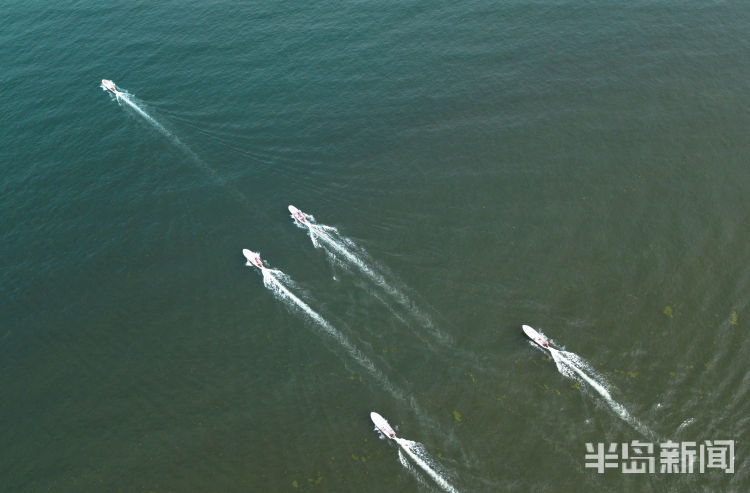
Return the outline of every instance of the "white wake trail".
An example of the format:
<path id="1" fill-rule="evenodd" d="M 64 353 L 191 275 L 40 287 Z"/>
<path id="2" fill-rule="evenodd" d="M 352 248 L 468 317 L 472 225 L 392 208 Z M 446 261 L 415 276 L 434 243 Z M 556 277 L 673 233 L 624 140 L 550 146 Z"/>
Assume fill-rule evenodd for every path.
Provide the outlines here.
<path id="1" fill-rule="evenodd" d="M 562 351 L 549 347 L 548 349 L 560 373 L 570 378 L 577 379 L 575 375 L 581 378 L 584 382 L 588 384 L 608 401 L 613 401 L 610 393 L 607 388 L 596 380 L 595 377 L 590 376 L 581 368 L 589 368 L 589 365 L 584 362 L 578 355 L 566 351 Z"/>
<path id="2" fill-rule="evenodd" d="M 368 358 L 358 349 L 339 331 L 320 315 L 288 289 L 280 279 L 291 282 L 290 278 L 280 271 L 264 268 L 262 272 L 264 285 L 274 293 L 280 299 L 288 303 L 294 308 L 299 309 L 318 325 L 326 334 L 332 338 L 362 367 L 368 372 L 387 390 L 395 397 L 401 400 L 407 401 L 404 393 L 393 385 L 385 375 L 375 367 L 372 361 Z"/>
<path id="3" fill-rule="evenodd" d="M 185 154 L 214 180 L 219 185 L 224 185 L 224 181 L 218 172 L 201 159 L 190 147 L 185 144 L 174 134 L 165 127 L 157 120 L 146 112 L 131 96 L 128 92 L 122 90 L 115 92 L 115 97 L 118 103 L 124 102 L 128 107 L 134 111 L 155 128 Z M 230 186 L 227 190 L 231 192 L 237 200 L 250 208 L 251 205 L 248 199 L 234 187 Z"/>
<path id="4" fill-rule="evenodd" d="M 445 345 L 452 345 L 452 339 L 449 335 L 438 329 L 429 316 L 419 309 L 413 301 L 405 294 L 403 290 L 394 285 L 395 281 L 390 281 L 377 268 L 373 266 L 371 261 L 366 260 L 366 254 L 352 240 L 341 235 L 336 228 L 326 225 L 316 223 L 313 216 L 308 215 L 305 224 L 295 220 L 295 224 L 308 230 L 311 241 L 316 248 L 322 247 L 333 260 L 339 259 L 354 267 L 367 277 L 370 281 L 381 289 L 393 300 L 411 317 L 430 332 L 437 341 Z M 378 298 L 382 302 L 393 312 L 391 305 Z"/>
<path id="5" fill-rule="evenodd" d="M 263 277 L 264 285 L 281 298 L 292 302 L 296 308 L 299 308 L 321 327 L 329 335 L 342 345 L 359 364 L 373 374 L 378 375 L 380 372 L 375 368 L 374 364 L 355 347 L 336 329 L 332 325 L 284 286 L 271 269 L 263 269 L 262 273 Z"/>
<path id="6" fill-rule="evenodd" d="M 183 145 L 177 138 L 155 119 L 147 113 L 129 97 L 129 94 L 122 92 L 118 92 L 116 99 L 125 103 L 130 107 L 167 137 L 178 142 Z"/>
<path id="7" fill-rule="evenodd" d="M 127 92 L 119 91 L 116 95 L 116 99 L 125 103 L 126 104 L 177 146 L 181 150 L 190 157 L 205 168 L 208 166 L 185 144 L 175 135 L 168 130 L 159 122 L 138 105 L 130 96 Z M 218 179 L 216 173 L 211 170 L 210 171 L 213 177 Z"/>
<path id="8" fill-rule="evenodd" d="M 430 486 L 427 482 L 415 467 L 409 460 L 406 456 L 402 449 L 399 446 L 398 452 L 399 461 L 404 468 L 423 486 L 426 488 L 430 488 Z"/>
<path id="9" fill-rule="evenodd" d="M 405 297 L 397 289 L 392 287 L 381 274 L 376 272 L 362 260 L 352 253 L 344 241 L 337 241 L 330 233 L 337 233 L 336 229 L 328 226 L 310 223 L 308 227 L 311 239 L 316 247 L 321 245 L 318 239 L 326 245 L 373 280 L 378 285 L 400 300 L 402 303 L 406 302 Z"/>
<path id="10" fill-rule="evenodd" d="M 393 438 L 405 453 L 437 484 L 446 491 L 450 493 L 457 493 L 456 489 L 438 472 L 434 462 L 424 449 L 419 443 L 398 437 Z"/>
<path id="11" fill-rule="evenodd" d="M 602 383 L 603 378 L 596 373 L 584 359 L 574 353 L 563 351 L 548 347 L 548 349 L 560 373 L 579 382 L 587 384 L 598 393 L 618 416 L 637 431 L 652 439 L 658 438 L 656 434 L 646 426 L 630 414 L 624 406 L 616 401 L 612 396 L 608 388 Z"/>

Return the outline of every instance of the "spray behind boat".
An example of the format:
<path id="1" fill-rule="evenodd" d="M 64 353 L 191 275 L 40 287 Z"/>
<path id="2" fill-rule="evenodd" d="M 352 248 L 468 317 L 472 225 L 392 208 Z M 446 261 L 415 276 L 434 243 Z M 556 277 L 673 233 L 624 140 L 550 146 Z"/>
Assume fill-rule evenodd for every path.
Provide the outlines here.
<path id="1" fill-rule="evenodd" d="M 393 429 L 386 419 L 376 412 L 370 412 L 370 417 L 379 432 L 388 439 L 397 443 L 401 450 L 431 478 L 436 483 L 447 492 L 454 493 L 458 491 L 438 471 L 440 468 L 436 463 L 429 455 L 421 444 L 413 441 L 398 437 Z M 403 461 L 402 464 L 406 466 Z"/>

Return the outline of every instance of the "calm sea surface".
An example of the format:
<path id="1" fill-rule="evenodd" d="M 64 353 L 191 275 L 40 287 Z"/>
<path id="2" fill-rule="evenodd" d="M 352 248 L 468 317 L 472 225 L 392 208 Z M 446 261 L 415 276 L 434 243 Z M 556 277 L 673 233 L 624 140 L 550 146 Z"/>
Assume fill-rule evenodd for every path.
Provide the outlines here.
<path id="1" fill-rule="evenodd" d="M 6 492 L 524 491 L 750 491 L 750 137 L 750 3 L 738 0 L 385 2 L 279 2 L 6 2 L 0 13 L 0 479 Z M 734 473 L 716 467 L 684 474 L 660 473 L 660 442 L 734 441 Z M 586 444 L 634 442 L 653 442 L 656 473 L 632 474 L 586 467 Z M 568 367 L 528 343 L 520 325 L 540 328 L 567 357 Z M 369 412 L 380 412 L 411 445 L 416 459 L 374 431 Z M 313 237 L 289 219 L 289 203 L 316 217 Z M 276 273 L 245 266 L 242 248 L 258 251 Z M 98 88 L 101 79 L 112 79 L 125 95 L 118 99 Z"/>

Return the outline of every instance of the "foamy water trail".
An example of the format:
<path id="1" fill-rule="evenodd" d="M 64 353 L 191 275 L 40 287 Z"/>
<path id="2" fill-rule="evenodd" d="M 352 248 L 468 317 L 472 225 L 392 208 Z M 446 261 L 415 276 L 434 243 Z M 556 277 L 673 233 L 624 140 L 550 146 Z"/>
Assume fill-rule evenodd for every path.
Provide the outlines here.
<path id="1" fill-rule="evenodd" d="M 202 162 L 200 158 L 186 145 L 176 136 L 168 130 L 160 123 L 137 104 L 127 92 L 121 91 L 116 94 L 116 99 L 126 104 L 177 146 L 192 158 L 198 162 Z"/>
<path id="2" fill-rule="evenodd" d="M 423 486 L 428 489 L 430 486 L 419 472 L 406 456 L 402 449 L 399 446 L 398 453 L 399 461 L 404 468 Z"/>
<path id="3" fill-rule="evenodd" d="M 122 101 L 135 111 L 158 130 L 167 137 L 178 142 L 183 145 L 177 138 L 155 119 L 146 112 L 130 98 L 129 94 L 123 92 L 119 92 L 116 97 L 118 101 Z"/>
<path id="4" fill-rule="evenodd" d="M 266 268 L 265 272 L 279 282 L 289 289 L 299 289 L 298 285 L 285 273 L 277 269 Z"/>
<path id="5" fill-rule="evenodd" d="M 457 491 L 438 471 L 433 459 L 427 453 L 421 444 L 395 436 L 394 440 L 398 443 L 401 448 L 411 459 L 415 463 L 437 484 L 443 489 L 450 493 L 457 493 Z"/>
<path id="6" fill-rule="evenodd" d="M 300 309 L 323 329 L 330 336 L 340 343 L 359 364 L 370 372 L 376 375 L 380 373 L 375 367 L 373 363 L 346 339 L 345 336 L 336 329 L 326 320 L 290 291 L 276 276 L 273 270 L 267 269 L 263 269 L 262 273 L 263 275 L 264 285 L 277 295 L 283 300 L 292 302 L 296 308 Z"/>
<path id="7" fill-rule="evenodd" d="M 371 282 L 380 288 L 412 318 L 429 331 L 440 343 L 448 345 L 453 344 L 450 336 L 437 328 L 429 316 L 419 309 L 413 301 L 401 289 L 396 286 L 397 282 L 393 280 L 388 280 L 372 263 L 367 257 L 362 248 L 356 245 L 352 240 L 341 235 L 336 228 L 316 223 L 313 216 L 307 215 L 307 223 L 294 222 L 299 226 L 308 230 L 311 241 L 316 248 L 321 247 L 334 260 L 340 260 L 358 269 Z M 383 303 L 393 312 L 391 305 L 378 297 L 379 301 Z"/>
<path id="8" fill-rule="evenodd" d="M 147 121 L 183 152 L 195 161 L 217 181 L 222 182 L 220 176 L 211 168 L 189 147 L 181 141 L 178 137 L 168 130 L 160 123 L 143 109 L 132 99 L 128 93 L 124 92 L 119 92 L 117 96 L 118 101 L 122 101 Z"/>
<path id="9" fill-rule="evenodd" d="M 576 354 L 565 351 L 561 351 L 550 347 L 549 351 L 560 373 L 570 378 L 578 379 L 578 377 L 590 386 L 606 399 L 611 401 L 612 399 L 610 392 L 605 386 L 597 381 L 594 376 L 590 376 L 582 368 L 588 369 L 593 375 L 593 370 Z"/>
<path id="10" fill-rule="evenodd" d="M 224 181 L 219 173 L 201 159 L 190 147 L 185 144 L 175 135 L 166 128 L 157 120 L 146 112 L 126 91 L 118 91 L 115 95 L 116 101 L 124 103 L 155 128 L 185 154 L 188 156 L 219 185 L 223 185 Z M 240 202 L 249 207 L 250 205 L 249 200 L 233 186 L 226 188 Z"/>
<path id="11" fill-rule="evenodd" d="M 308 227 L 311 239 L 316 247 L 325 245 L 369 277 L 377 284 L 388 292 L 394 297 L 401 298 L 400 302 L 405 302 L 404 296 L 396 289 L 391 286 L 382 275 L 376 272 L 353 252 L 344 241 L 337 240 L 333 235 L 337 233 L 336 229 L 328 226 L 309 223 Z"/>
<path id="12" fill-rule="evenodd" d="M 293 308 L 300 310 L 321 328 L 326 334 L 337 342 L 353 359 L 382 385 L 393 396 L 401 400 L 407 401 L 404 393 L 393 385 L 385 375 L 375 367 L 374 363 L 350 342 L 344 335 L 287 288 L 282 281 L 292 282 L 290 278 L 280 271 L 264 268 L 262 272 L 264 285 L 269 289 L 281 300 L 287 303 Z"/>
<path id="13" fill-rule="evenodd" d="M 620 418 L 631 426 L 637 431 L 652 439 L 658 438 L 656 434 L 629 413 L 625 407 L 616 401 L 615 401 L 610 392 L 603 382 L 603 378 L 596 373 L 584 359 L 574 353 L 559 350 L 549 347 L 548 349 L 560 373 L 579 382 L 587 384 L 601 396 L 609 406 Z"/>

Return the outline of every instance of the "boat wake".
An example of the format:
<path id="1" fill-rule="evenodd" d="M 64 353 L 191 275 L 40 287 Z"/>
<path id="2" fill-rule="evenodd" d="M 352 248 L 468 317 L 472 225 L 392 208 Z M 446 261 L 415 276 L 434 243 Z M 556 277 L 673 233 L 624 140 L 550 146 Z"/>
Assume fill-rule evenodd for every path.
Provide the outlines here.
<path id="1" fill-rule="evenodd" d="M 372 361 L 355 346 L 338 330 L 290 290 L 294 288 L 294 284 L 289 276 L 278 269 L 260 268 L 262 273 L 264 285 L 273 293 L 275 297 L 297 312 L 301 313 L 323 331 L 325 335 L 329 337 L 345 350 L 350 357 L 360 366 L 364 369 L 383 387 L 396 398 L 406 401 L 410 401 L 400 389 L 396 388 L 384 374 L 376 367 Z M 249 261 L 247 265 L 252 265 Z M 412 402 L 412 406 L 416 405 Z"/>
<path id="2" fill-rule="evenodd" d="M 179 138 L 153 117 L 137 102 L 135 97 L 126 91 L 122 90 L 117 90 L 113 93 L 103 82 L 101 87 L 111 95 L 120 105 L 124 104 L 132 110 L 158 131 L 171 142 L 212 178 L 214 182 L 220 185 L 224 185 L 225 181 L 216 170 L 215 170 L 204 161 L 188 146 L 182 142 Z M 250 204 L 247 198 L 234 187 L 230 187 L 229 191 L 241 202 L 249 208 Z"/>
<path id="3" fill-rule="evenodd" d="M 612 396 L 605 379 L 590 366 L 588 362 L 575 353 L 569 352 L 549 347 L 547 348 L 559 372 L 565 376 L 586 385 L 600 395 L 615 414 L 641 434 L 653 440 L 658 439 L 658 436 L 651 430 L 628 412 L 624 406 L 615 400 Z"/>
<path id="4" fill-rule="evenodd" d="M 199 157 L 175 135 L 164 127 L 160 122 L 150 115 L 136 102 L 134 97 L 126 91 L 122 90 L 117 90 L 114 94 L 110 93 L 116 100 L 120 104 L 125 104 L 148 123 L 158 130 L 164 136 L 175 144 L 181 150 L 195 160 L 200 161 Z M 108 88 L 102 83 L 102 89 L 108 90 Z"/>
<path id="5" fill-rule="evenodd" d="M 409 460 L 403 451 L 399 446 L 398 451 L 398 456 L 400 464 L 418 481 L 420 485 L 426 488 L 430 488 L 431 486 L 423 476 L 417 469 Z"/>
<path id="6" fill-rule="evenodd" d="M 299 310 L 303 313 L 324 330 L 325 333 L 339 343 L 358 364 L 383 383 L 392 391 L 393 387 L 383 374 L 375 367 L 373 363 L 354 346 L 350 343 L 346 337 L 326 320 L 290 291 L 284 284 L 283 280 L 289 278 L 285 275 L 277 275 L 281 271 L 268 269 L 262 269 L 264 285 L 275 294 L 277 298 L 285 302 L 295 309 Z"/>
<path id="7" fill-rule="evenodd" d="M 386 297 L 374 296 L 402 321 L 408 318 L 426 329 L 435 340 L 444 345 L 453 345 L 452 337 L 439 329 L 428 315 L 418 307 L 394 278 L 387 274 L 387 270 L 372 260 L 363 248 L 359 246 L 352 240 L 344 236 L 334 227 L 317 223 L 313 215 L 303 214 L 305 221 L 300 221 L 293 212 L 291 217 L 295 220 L 295 224 L 299 227 L 307 230 L 312 243 L 317 248 L 321 248 L 335 264 L 356 269 L 373 285 L 380 289 Z M 403 315 L 397 313 L 391 300 L 401 308 Z M 300 212 L 290 205 L 290 210 Z"/>
<path id="8" fill-rule="evenodd" d="M 426 451 L 420 443 L 397 437 L 393 438 L 400 447 L 399 454 L 399 458 L 402 465 L 409 470 L 409 465 L 405 458 L 400 451 L 402 451 L 438 485 L 444 490 L 450 493 L 457 493 L 457 491 L 448 481 L 443 474 L 439 471 L 439 467 Z"/>

